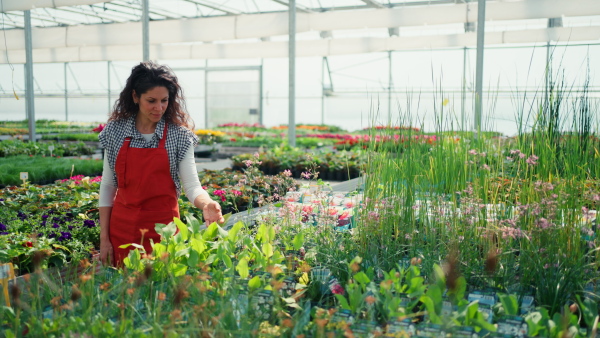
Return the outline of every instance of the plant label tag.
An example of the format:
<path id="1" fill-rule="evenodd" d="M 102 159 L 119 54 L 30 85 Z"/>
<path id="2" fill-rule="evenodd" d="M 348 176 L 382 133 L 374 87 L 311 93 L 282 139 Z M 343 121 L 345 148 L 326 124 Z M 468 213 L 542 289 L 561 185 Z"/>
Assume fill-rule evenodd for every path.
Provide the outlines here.
<path id="1" fill-rule="evenodd" d="M 49 148 L 48 149 L 50 153 L 50 157 L 52 157 L 53 150 L 56 148 L 52 145 L 51 145 L 47 147 Z"/>
<path id="2" fill-rule="evenodd" d="M 273 294 L 271 290 L 262 290 L 256 294 L 252 297 L 251 304 L 251 309 L 253 312 L 255 317 L 262 320 L 269 320 L 273 309 L 274 302 L 274 298 Z"/>
<path id="3" fill-rule="evenodd" d="M 28 172 L 20 172 L 20 179 L 25 182 L 26 181 L 28 180 Z"/>
<path id="4" fill-rule="evenodd" d="M 409 294 L 404 293 L 400 293 L 398 296 L 400 300 L 400 302 L 399 306 L 403 308 L 407 308 L 410 303 L 410 299 L 408 295 Z"/>
<path id="5" fill-rule="evenodd" d="M 498 333 L 503 333 L 511 335 L 515 337 L 521 338 L 522 337 L 526 337 L 528 332 L 528 325 L 522 317 L 516 316 L 505 316 L 498 320 L 497 324 L 498 326 Z"/>
<path id="6" fill-rule="evenodd" d="M 331 272 L 329 268 L 316 267 L 311 270 L 312 276 L 312 280 L 317 281 L 321 283 L 324 283 L 328 281 L 330 276 L 331 276 Z"/>
<path id="7" fill-rule="evenodd" d="M 493 292 L 487 292 L 479 290 L 474 290 L 473 292 L 469 293 L 468 297 L 468 301 L 471 302 L 475 301 L 479 301 L 480 304 L 484 304 L 486 305 L 493 306 L 495 305 L 497 301 L 496 294 Z"/>
<path id="8" fill-rule="evenodd" d="M 523 314 L 529 313 L 534 307 L 534 297 L 530 295 L 526 295 L 522 297 L 521 304 L 520 313 Z"/>
<path id="9" fill-rule="evenodd" d="M 350 325 L 354 324 L 354 318 L 350 310 L 346 309 L 341 309 L 333 314 L 332 319 L 331 318 L 332 323 L 341 323 L 343 322 Z"/>
<path id="10" fill-rule="evenodd" d="M 9 279 L 13 279 L 15 277 L 14 272 L 14 268 L 12 264 L 13 263 L 8 263 L 0 265 L 0 285 L 2 286 L 2 290 L 6 304 L 6 306 L 10 306 L 10 300 L 8 290 L 8 283 Z"/>
<path id="11" fill-rule="evenodd" d="M 442 308 L 441 313 L 443 317 L 447 317 L 451 316 L 452 313 L 454 308 L 451 302 L 446 300 L 442 302 Z"/>
<path id="12" fill-rule="evenodd" d="M 280 290 L 280 293 L 282 297 L 287 298 L 291 297 L 295 294 L 296 290 L 296 282 L 293 277 L 288 277 L 283 280 L 283 284 Z"/>
<path id="13" fill-rule="evenodd" d="M 423 324 L 418 326 L 417 329 L 417 335 L 419 335 L 425 337 L 436 337 L 434 338 L 442 337 L 446 337 L 446 332 L 443 330 L 441 325 L 428 323 L 427 324 Z"/>
<path id="14" fill-rule="evenodd" d="M 484 314 L 485 319 L 489 324 L 493 323 L 494 315 L 492 308 L 492 307 L 486 304 L 479 304 L 479 311 Z"/>
<path id="15" fill-rule="evenodd" d="M 409 336 L 414 336 L 416 333 L 416 327 L 414 323 L 409 319 L 400 320 L 397 318 L 388 323 L 386 333 L 386 337 Z"/>
<path id="16" fill-rule="evenodd" d="M 352 331 L 355 337 L 359 338 L 363 338 L 376 337 L 381 335 L 382 330 L 378 327 L 376 322 L 370 321 L 366 321 L 359 321 L 354 325 L 352 327 Z"/>
<path id="17" fill-rule="evenodd" d="M 454 327 L 452 334 L 452 338 L 478 338 L 479 334 L 477 333 L 473 327 L 467 326 L 456 326 L 458 327 Z"/>

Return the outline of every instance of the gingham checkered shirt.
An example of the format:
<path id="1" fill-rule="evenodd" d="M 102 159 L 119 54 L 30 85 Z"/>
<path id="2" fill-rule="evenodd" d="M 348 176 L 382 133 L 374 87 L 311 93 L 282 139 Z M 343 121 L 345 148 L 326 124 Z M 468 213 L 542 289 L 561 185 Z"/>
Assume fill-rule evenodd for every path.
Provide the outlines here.
<path id="1" fill-rule="evenodd" d="M 130 147 L 135 148 L 157 148 L 160 140 L 162 137 L 165 124 L 164 118 L 160 120 L 157 125 L 151 140 L 147 142 L 139 131 L 135 128 L 135 116 L 127 119 L 115 121 L 110 121 L 99 135 L 100 145 L 105 149 L 109 164 L 113 172 L 113 180 L 116 188 L 118 185 L 115 167 L 117 156 L 126 137 L 131 137 Z M 165 146 L 168 154 L 170 166 L 170 172 L 176 188 L 178 197 L 181 193 L 181 183 L 179 177 L 179 164 L 184 157 L 190 146 L 195 147 L 198 142 L 198 137 L 191 131 L 185 127 L 169 124 Z"/>

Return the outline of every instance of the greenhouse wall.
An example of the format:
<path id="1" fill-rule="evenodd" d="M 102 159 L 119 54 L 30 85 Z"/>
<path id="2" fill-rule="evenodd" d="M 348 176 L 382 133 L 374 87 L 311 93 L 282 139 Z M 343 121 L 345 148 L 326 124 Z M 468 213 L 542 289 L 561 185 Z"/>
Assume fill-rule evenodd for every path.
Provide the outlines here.
<path id="1" fill-rule="evenodd" d="M 473 97 L 475 69 L 475 49 L 453 49 L 392 52 L 392 79 L 390 100 L 389 65 L 389 53 L 376 53 L 327 57 L 331 81 L 322 57 L 303 57 L 296 60 L 296 123 L 323 123 L 341 126 L 348 130 L 362 129 L 372 124 L 408 124 L 421 127 L 428 131 L 435 131 L 441 115 L 445 128 L 471 129 L 473 121 Z M 600 44 L 583 44 L 567 46 L 539 46 L 489 47 L 485 51 L 484 86 L 484 128 L 499 131 L 511 136 L 517 132 L 517 112 L 522 111 L 528 114 L 543 100 L 546 74 L 545 60 L 548 52 L 552 59 L 551 73 L 553 78 L 563 78 L 571 100 L 575 100 L 589 75 L 588 91 L 596 104 L 599 96 Z M 34 64 L 36 118 L 78 121 L 105 121 L 135 61 L 127 62 L 96 62 Z M 205 67 L 263 67 L 263 86 L 262 93 L 263 123 L 268 126 L 286 124 L 288 120 L 288 60 L 284 58 L 270 59 L 200 60 L 159 60 L 175 69 L 183 86 L 188 108 L 198 129 L 205 127 Z M 23 64 L 0 64 L 0 114 L 4 120 L 25 119 L 24 81 Z M 209 74 L 209 83 L 245 82 L 248 88 L 248 100 L 258 100 L 257 79 L 247 74 L 242 78 L 222 73 Z M 465 55 L 466 95 L 462 96 L 463 78 L 463 62 Z M 66 75 L 68 100 L 65 100 L 65 69 Z M 324 96 L 323 87 L 333 89 Z M 20 100 L 14 99 L 13 88 Z"/>

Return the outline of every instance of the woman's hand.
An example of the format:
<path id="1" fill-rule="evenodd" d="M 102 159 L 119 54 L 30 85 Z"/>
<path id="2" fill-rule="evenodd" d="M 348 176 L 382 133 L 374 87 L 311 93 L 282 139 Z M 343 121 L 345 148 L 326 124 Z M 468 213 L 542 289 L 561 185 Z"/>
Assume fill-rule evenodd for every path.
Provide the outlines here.
<path id="1" fill-rule="evenodd" d="M 101 239 L 100 248 L 100 258 L 101 262 L 105 265 L 114 265 L 113 258 L 113 254 L 114 254 L 112 245 L 109 239 Z"/>
<path id="2" fill-rule="evenodd" d="M 214 222 L 220 223 L 224 223 L 224 219 L 222 215 L 222 213 L 221 206 L 215 201 L 210 201 L 204 205 L 203 210 L 202 208 L 204 218 L 207 224 L 207 226 L 213 223 Z"/>

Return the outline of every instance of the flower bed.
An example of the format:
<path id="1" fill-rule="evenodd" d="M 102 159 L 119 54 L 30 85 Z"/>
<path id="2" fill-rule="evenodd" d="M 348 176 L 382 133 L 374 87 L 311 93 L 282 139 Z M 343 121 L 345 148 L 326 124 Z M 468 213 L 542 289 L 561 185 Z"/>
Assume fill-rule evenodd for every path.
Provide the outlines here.
<path id="1" fill-rule="evenodd" d="M 256 164 L 260 170 L 269 175 L 275 174 L 288 170 L 294 178 L 300 178 L 303 172 L 318 173 L 318 177 L 325 180 L 345 180 L 358 177 L 360 173 L 365 167 L 367 157 L 365 152 L 352 152 L 342 151 L 338 152 L 324 151 L 317 151 L 312 154 L 298 148 L 282 147 L 279 147 L 256 154 L 244 154 L 232 157 L 233 164 L 233 168 L 238 170 Z"/>

